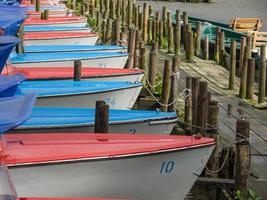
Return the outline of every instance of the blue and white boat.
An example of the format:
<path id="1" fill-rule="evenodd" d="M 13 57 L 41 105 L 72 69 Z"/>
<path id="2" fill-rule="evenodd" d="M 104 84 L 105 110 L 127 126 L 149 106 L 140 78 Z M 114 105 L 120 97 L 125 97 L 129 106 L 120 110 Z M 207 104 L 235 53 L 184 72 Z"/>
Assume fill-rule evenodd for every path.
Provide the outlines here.
<path id="1" fill-rule="evenodd" d="M 83 51 L 85 52 L 63 52 L 41 53 L 35 53 L 17 54 L 13 54 L 10 56 L 10 60 L 15 67 L 73 67 L 74 60 L 81 60 L 82 64 L 82 67 L 88 68 L 92 67 L 105 68 L 124 68 L 125 65 L 128 58 L 128 53 L 118 52 L 89 52 Z"/>
<path id="2" fill-rule="evenodd" d="M 24 95 L 30 93 L 36 92 L 38 97 L 36 102 L 35 107 L 55 107 L 86 108 L 90 108 L 95 107 L 95 102 L 98 100 L 102 100 L 109 104 L 111 109 L 131 109 L 133 106 L 140 92 L 142 87 L 142 83 L 116 82 L 103 82 L 83 81 L 61 80 L 52 80 L 50 81 L 26 81 L 21 83 L 18 87 L 15 95 Z M 15 76 L 21 76 L 20 74 Z"/>
<path id="3" fill-rule="evenodd" d="M 55 53 L 64 52 L 80 52 L 84 51 L 89 52 L 127 52 L 127 47 L 123 46 L 115 45 L 32 45 L 28 46 L 25 46 L 24 48 L 24 52 L 27 53 L 48 53 L 57 52 Z"/>
<path id="4" fill-rule="evenodd" d="M 10 132 L 14 133 L 60 133 L 73 132 L 86 133 L 94 133 L 95 113 L 95 109 L 93 108 L 34 108 L 30 117 L 25 123 Z M 145 111 L 147 110 L 117 110 L 111 109 L 109 112 L 109 129 L 110 133 L 130 133 L 134 134 L 136 133 L 159 134 L 170 134 L 177 120 L 177 116 L 175 112 Z"/>
<path id="5" fill-rule="evenodd" d="M 56 26 L 50 25 L 46 26 L 40 25 L 29 25 L 24 27 L 24 31 L 27 33 L 28 32 L 91 32 L 91 29 L 87 26 L 83 25 L 69 26 Z"/>

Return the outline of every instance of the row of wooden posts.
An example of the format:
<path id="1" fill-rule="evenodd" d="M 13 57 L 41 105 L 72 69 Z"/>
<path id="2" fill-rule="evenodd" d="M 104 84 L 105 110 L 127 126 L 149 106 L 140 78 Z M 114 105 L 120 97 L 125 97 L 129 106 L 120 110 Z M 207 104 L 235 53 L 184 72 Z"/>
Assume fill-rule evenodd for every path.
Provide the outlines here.
<path id="1" fill-rule="evenodd" d="M 156 78 L 159 58 L 159 49 L 162 48 L 164 37 L 168 38 L 167 44 L 168 52 L 174 53 L 172 61 L 168 60 L 164 60 L 161 101 L 163 111 L 171 111 L 175 110 L 177 104 L 173 103 L 177 99 L 178 91 L 178 81 L 176 76 L 181 62 L 181 44 L 183 44 L 186 54 L 186 61 L 191 62 L 194 55 L 201 56 L 208 61 L 209 57 L 209 39 L 205 38 L 203 51 L 201 48 L 201 41 L 200 37 L 201 23 L 197 24 L 196 33 L 192 33 L 191 26 L 188 22 L 188 17 L 186 12 L 179 18 L 181 12 L 177 11 L 176 25 L 173 28 L 173 24 L 170 20 L 171 16 L 164 7 L 163 10 L 163 17 L 159 21 L 159 12 L 156 13 L 156 17 L 152 20 L 144 20 L 149 18 L 152 9 L 146 2 L 143 6 L 143 13 L 140 7 L 136 5 L 134 1 L 105 1 L 90 1 L 88 6 L 91 17 L 96 17 L 102 40 L 105 44 L 119 44 L 127 41 L 128 45 L 129 59 L 127 65 L 128 69 L 137 67 L 145 70 L 148 82 L 147 87 L 152 93 L 155 93 Z M 186 131 L 195 134 L 197 133 L 217 139 L 219 105 L 218 101 L 212 100 L 208 90 L 207 82 L 201 81 L 199 77 L 186 77 L 186 88 L 190 91 L 191 95 L 185 95 L 184 121 L 183 126 Z M 235 172 L 235 181 L 236 189 L 243 191 L 246 195 L 247 185 L 247 173 L 248 169 L 245 167 L 249 160 L 247 139 L 249 136 L 249 123 L 245 120 L 237 120 L 237 132 Z M 96 123 L 95 132 L 108 132 L 108 106 L 101 102 L 96 103 Z M 233 178 L 227 169 L 232 161 L 229 160 L 222 171 L 219 173 L 219 177 L 228 178 Z M 81 63 L 76 60 L 74 69 L 75 73 L 74 80 L 80 80 Z M 219 54 L 221 47 L 215 46 L 217 49 L 214 54 L 218 61 L 225 55 L 223 51 Z M 222 157 L 219 162 L 217 157 L 212 157 L 217 162 L 221 163 L 225 156 L 220 156 Z M 182 18 L 185 23 L 184 30 L 180 26 Z M 153 44 L 150 50 L 146 45 L 147 43 Z M 133 16 L 131 13 L 138 13 Z M 215 44 L 223 44 L 219 42 Z M 132 8 L 132 11 L 127 10 Z"/>

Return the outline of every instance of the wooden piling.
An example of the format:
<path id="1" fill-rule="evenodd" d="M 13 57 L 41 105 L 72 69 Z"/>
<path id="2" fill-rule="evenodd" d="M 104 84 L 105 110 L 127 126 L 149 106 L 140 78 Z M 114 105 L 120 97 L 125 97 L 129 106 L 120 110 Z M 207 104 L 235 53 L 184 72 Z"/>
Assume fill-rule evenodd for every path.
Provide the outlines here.
<path id="1" fill-rule="evenodd" d="M 230 62 L 229 79 L 229 90 L 234 90 L 235 85 L 235 81 L 236 67 L 236 41 L 231 41 L 230 58 Z"/>
<path id="2" fill-rule="evenodd" d="M 176 112 L 177 110 L 178 88 L 178 80 L 179 76 L 178 71 L 180 66 L 181 60 L 182 59 L 178 56 L 174 56 L 172 60 L 172 66 L 171 83 L 170 96 L 169 100 L 169 104 L 172 104 L 168 107 L 168 111 L 171 112 Z"/>
<path id="3" fill-rule="evenodd" d="M 249 58 L 248 61 L 248 67 L 247 80 L 246 99 L 253 99 L 254 91 L 254 85 L 255 69 L 255 59 L 251 58 Z"/>
<path id="4" fill-rule="evenodd" d="M 36 12 L 40 12 L 40 0 L 36 0 L 35 5 L 35 10 Z"/>
<path id="5" fill-rule="evenodd" d="M 140 51 L 140 69 L 144 70 L 146 74 L 147 70 L 148 72 L 148 68 L 147 64 L 148 66 L 147 57 L 147 49 L 146 47 L 142 47 Z"/>
<path id="6" fill-rule="evenodd" d="M 199 21 L 197 24 L 196 31 L 195 46 L 195 55 L 199 57 L 201 54 L 201 34 L 202 22 Z"/>
<path id="7" fill-rule="evenodd" d="M 19 33 L 18 31 L 17 36 L 20 40 L 20 41 L 16 46 L 16 53 L 20 54 L 24 53 L 24 25 L 21 25 L 19 29 Z"/>
<path id="8" fill-rule="evenodd" d="M 109 105 L 106 104 L 105 101 L 96 101 L 95 114 L 95 123 L 94 132 L 97 133 L 108 133 L 109 131 Z"/>
<path id="9" fill-rule="evenodd" d="M 261 56 L 260 61 L 259 80 L 259 86 L 258 99 L 258 103 L 263 103 L 264 101 L 264 99 L 266 95 L 266 87 L 265 89 L 266 85 L 266 57 L 265 59 L 266 53 L 266 45 L 262 45 L 264 46 L 261 46 L 261 50 L 260 52 Z"/>
<path id="10" fill-rule="evenodd" d="M 225 35 L 223 31 L 219 32 L 219 63 L 221 66 L 225 66 L 224 58 L 225 52 L 225 46 L 224 42 L 225 40 Z"/>
<path id="11" fill-rule="evenodd" d="M 163 112 L 167 112 L 168 110 L 168 106 L 170 91 L 170 86 L 171 66 L 171 62 L 169 60 L 165 60 L 164 67 L 163 78 L 162 82 L 162 86 L 161 103 L 164 105 L 160 107 Z"/>
<path id="12" fill-rule="evenodd" d="M 143 13 L 141 13 L 143 12 L 139 13 L 139 29 L 142 33 L 142 38 L 143 36 Z"/>
<path id="13" fill-rule="evenodd" d="M 245 99 L 246 95 L 246 91 L 247 77 L 248 60 L 249 54 L 249 46 L 246 45 L 245 48 L 243 62 L 242 72 L 241 74 L 240 85 L 239 96 L 241 99 Z"/>
<path id="14" fill-rule="evenodd" d="M 177 24 L 174 28 L 174 39 L 175 45 L 174 43 L 175 49 L 175 54 L 176 56 L 180 56 L 181 42 L 181 37 L 180 26 L 178 25 L 177 27 Z"/>
<path id="15" fill-rule="evenodd" d="M 106 32 L 105 38 L 106 36 L 105 40 L 105 44 L 109 44 L 108 45 L 112 44 L 112 20 L 113 19 L 109 18 L 107 19 Z"/>
<path id="16" fill-rule="evenodd" d="M 166 29 L 167 25 L 166 27 L 167 23 L 167 10 L 166 6 L 163 6 L 162 11 L 162 15 L 163 29 L 163 36 L 166 37 L 167 37 L 167 27 Z"/>
<path id="17" fill-rule="evenodd" d="M 163 27 L 163 21 L 160 21 L 159 24 L 159 48 L 162 49 L 163 47 L 163 29 L 164 25 Z"/>
<path id="18" fill-rule="evenodd" d="M 81 66 L 81 61 L 79 60 L 75 60 L 74 63 L 74 79 L 73 77 L 74 81 L 80 81 L 82 76 L 81 73 L 81 69 L 82 71 Z"/>
<path id="19" fill-rule="evenodd" d="M 116 9 L 115 0 L 110 0 L 110 15 L 109 15 L 112 20 L 115 20 L 116 16 Z"/>
<path id="20" fill-rule="evenodd" d="M 44 19 L 47 20 L 48 20 L 49 16 L 49 10 L 44 10 Z"/>
<path id="21" fill-rule="evenodd" d="M 157 41 L 157 24 L 156 20 L 152 20 L 152 39 L 153 41 Z"/>
<path id="22" fill-rule="evenodd" d="M 191 132 L 192 130 L 191 124 L 192 122 L 192 96 L 193 95 L 189 94 L 185 96 L 185 100 L 184 115 L 184 122 L 185 122 L 184 126 L 184 130 L 187 132 Z M 191 92 L 192 90 L 192 82 L 191 77 L 187 76 L 186 79 L 186 89 Z"/>
<path id="23" fill-rule="evenodd" d="M 146 42 L 147 42 L 148 38 L 148 16 L 149 18 L 148 14 L 149 16 L 148 5 L 149 4 L 145 3 L 143 5 L 143 41 Z"/>
<path id="24" fill-rule="evenodd" d="M 128 11 L 127 9 L 128 15 L 128 28 L 131 28 L 132 26 L 132 18 L 133 14 L 132 10 L 133 12 L 133 7 L 132 0 L 128 0 Z"/>
<path id="25" fill-rule="evenodd" d="M 197 112 L 196 125 L 197 125 L 195 134 L 199 134 L 204 135 L 206 128 L 207 119 L 208 109 L 208 89 L 207 87 L 208 85 L 206 81 L 200 81 L 199 84 L 199 91 L 197 103 Z"/>
<path id="26" fill-rule="evenodd" d="M 148 19 L 148 27 L 147 32 L 148 30 L 147 35 L 147 42 L 150 44 L 152 40 L 152 33 L 153 29 L 152 31 L 153 27 L 153 20 L 152 19 Z"/>
<path id="27" fill-rule="evenodd" d="M 217 65 L 218 63 L 219 65 L 220 59 L 220 47 L 219 43 L 220 39 L 220 35 L 221 29 L 217 27 L 216 30 L 216 39 L 215 44 L 214 55 L 214 59 Z"/>
<path id="28" fill-rule="evenodd" d="M 209 40 L 208 36 L 205 36 L 204 43 L 204 51 L 203 56 L 204 54 L 204 60 L 209 60 Z"/>
<path id="29" fill-rule="evenodd" d="M 118 17 L 115 21 L 115 43 L 116 45 L 120 45 L 120 40 L 121 26 L 120 18 Z"/>
<path id="30" fill-rule="evenodd" d="M 248 121 L 244 120 L 238 119 L 236 123 L 236 154 L 235 175 L 235 191 L 239 190 L 242 194 L 244 196 L 244 200 L 248 198 L 248 184 L 247 186 L 249 159 L 250 155 L 249 154 L 249 142 L 248 140 L 250 135 L 249 130 L 250 132 L 250 126 Z"/>
<path id="31" fill-rule="evenodd" d="M 194 39 L 193 32 L 191 31 L 189 32 L 187 32 L 188 37 L 187 38 L 187 43 L 186 58 L 187 62 L 192 62 L 193 58 L 194 50 L 194 43 L 193 45 L 194 41 L 193 43 Z"/>
<path id="32" fill-rule="evenodd" d="M 210 100 L 208 103 L 208 107 L 207 124 L 207 131 L 208 131 L 212 134 L 208 135 L 214 138 L 215 138 L 214 134 L 215 132 L 215 136 L 218 130 L 219 122 L 218 118 L 219 116 L 219 102 L 215 100 Z M 205 136 L 207 136 L 206 134 Z"/>
<path id="33" fill-rule="evenodd" d="M 149 82 L 148 86 L 149 90 L 153 93 L 155 93 L 156 78 L 157 74 L 158 62 L 158 45 L 156 41 L 153 41 L 152 44 L 153 45 L 152 49 L 150 53 L 149 61 L 149 65 L 148 82 Z"/>
<path id="34" fill-rule="evenodd" d="M 127 21 L 127 16 L 126 18 L 127 12 L 127 1 L 126 0 L 122 0 L 122 5 L 121 12 L 122 16 L 121 14 L 122 20 L 122 25 L 125 25 Z"/>
<path id="35" fill-rule="evenodd" d="M 128 48 L 129 56 L 127 64 L 127 68 L 130 69 L 132 69 L 134 64 L 134 58 L 135 42 L 135 38 L 136 34 L 135 29 L 131 28 L 129 32 L 129 37 Z"/>
<path id="36" fill-rule="evenodd" d="M 197 114 L 198 102 L 197 104 L 198 100 L 199 87 L 199 83 L 200 77 L 193 77 L 191 78 L 192 82 L 192 88 L 191 92 L 192 98 L 192 112 L 191 110 L 192 116 L 192 134 L 196 134 L 196 127 L 195 127 L 197 124 L 197 120 L 198 112 Z"/>
<path id="37" fill-rule="evenodd" d="M 168 24 L 167 22 L 168 32 L 168 53 L 173 53 L 174 51 L 174 40 L 173 27 L 171 21 L 171 12 L 168 12 L 167 14 Z"/>
<path id="38" fill-rule="evenodd" d="M 245 51 L 246 41 L 246 37 L 242 36 L 241 38 L 240 45 L 240 49 L 239 60 L 239 64 L 238 75 L 241 77 L 243 67 L 243 63 Z"/>
<path id="39" fill-rule="evenodd" d="M 156 39 L 155 39 L 158 43 L 159 39 L 159 26 L 160 18 L 160 14 L 157 10 L 156 15 L 156 19 L 155 17 L 156 23 L 156 34 L 155 32 L 156 36 Z"/>
<path id="40" fill-rule="evenodd" d="M 183 35 L 182 40 L 184 45 L 186 42 L 186 34 L 187 30 L 186 32 L 186 27 L 188 23 L 188 15 L 186 11 L 184 11 L 182 16 L 183 20 Z"/>

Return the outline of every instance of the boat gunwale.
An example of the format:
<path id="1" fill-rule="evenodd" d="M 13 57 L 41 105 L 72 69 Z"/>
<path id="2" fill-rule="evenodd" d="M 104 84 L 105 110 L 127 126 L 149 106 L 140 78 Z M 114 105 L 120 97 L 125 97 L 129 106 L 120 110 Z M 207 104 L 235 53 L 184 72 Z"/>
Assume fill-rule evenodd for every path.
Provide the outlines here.
<path id="1" fill-rule="evenodd" d="M 140 119 L 119 121 L 110 121 L 109 124 L 112 125 L 124 125 L 134 123 L 155 122 L 155 121 L 159 122 L 162 121 L 161 125 L 162 124 L 172 124 L 177 122 L 178 121 L 178 117 L 176 116 L 172 116 L 170 117 L 166 116 L 162 116 L 162 117 L 146 119 Z M 86 122 L 84 123 L 69 124 L 53 125 L 45 125 L 21 126 L 15 128 L 15 130 L 22 130 L 43 129 L 47 129 L 54 128 L 52 129 L 71 128 L 78 128 L 92 126 L 94 125 L 94 122 Z M 152 126 L 155 124 L 148 124 Z M 12 134 L 12 130 L 11 132 L 8 134 Z"/>
<path id="2" fill-rule="evenodd" d="M 156 156 L 159 154 L 176 153 L 174 152 L 182 151 L 199 148 L 203 148 L 209 146 L 214 146 L 215 144 L 214 139 L 212 142 L 202 143 L 204 144 L 188 145 L 188 146 L 172 148 L 155 150 L 155 151 L 152 150 L 144 152 L 140 152 L 114 155 L 110 156 L 100 156 L 88 158 L 62 159 L 63 160 L 52 161 L 32 162 L 13 164 L 15 163 L 6 164 L 8 168 L 12 169 L 13 168 L 23 168 L 27 167 L 28 168 L 38 166 L 56 165 L 60 165 L 76 163 L 93 162 L 98 161 L 111 160 L 126 159 L 130 159 L 140 157 Z"/>
<path id="3" fill-rule="evenodd" d="M 43 63 L 60 62 L 65 61 L 82 60 L 94 60 L 106 58 L 111 58 L 124 57 L 128 57 L 129 55 L 128 53 L 124 52 L 114 52 L 120 54 L 125 54 L 123 55 L 114 55 L 107 57 L 109 56 L 103 56 L 97 57 L 97 56 L 89 58 L 75 58 L 69 59 L 69 58 L 57 60 L 47 60 L 31 61 L 26 61 L 20 62 L 12 61 L 12 60 L 11 58 L 11 63 L 14 64 L 19 64 L 36 63 Z M 20 68 L 20 66 L 16 66 L 14 67 Z M 89 52 L 87 53 L 91 53 L 93 52 Z"/>
<path id="4" fill-rule="evenodd" d="M 38 91 L 37 94 L 37 98 L 49 98 L 53 97 L 54 98 L 68 96 L 72 96 L 85 95 L 90 94 L 88 95 L 95 94 L 96 94 L 104 92 L 110 92 L 117 91 L 125 89 L 129 89 L 141 87 L 143 86 L 141 82 L 140 84 L 139 82 L 137 83 L 129 83 L 132 85 L 128 86 L 127 86 L 119 88 L 112 88 L 99 91 L 89 92 L 88 91 L 76 93 L 71 93 L 59 94 L 45 95 L 39 96 Z M 134 84 L 136 85 L 133 85 Z"/>

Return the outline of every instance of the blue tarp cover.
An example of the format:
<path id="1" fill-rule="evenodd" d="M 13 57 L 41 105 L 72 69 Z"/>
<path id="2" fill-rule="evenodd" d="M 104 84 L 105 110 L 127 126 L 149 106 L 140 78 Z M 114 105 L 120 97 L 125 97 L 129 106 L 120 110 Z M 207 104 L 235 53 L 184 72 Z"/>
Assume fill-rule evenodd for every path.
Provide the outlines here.
<path id="1" fill-rule="evenodd" d="M 14 16 L 14 14 L 4 14 L 4 17 L 1 17 L 0 20 L 0 27 L 3 31 L 4 29 L 4 35 L 7 36 L 15 36 L 15 35 L 18 31 L 22 23 L 24 22 L 25 18 L 24 16 Z"/>
<path id="2" fill-rule="evenodd" d="M 5 14 L 9 13 L 10 14 L 15 14 L 16 16 L 21 15 L 26 15 L 26 13 L 28 9 L 27 7 L 16 6 L 2 5 L 0 3 L 0 13 L 2 14 L 6 13 Z"/>
<path id="3" fill-rule="evenodd" d="M 16 97 L 0 98 L 0 134 L 1 134 L 12 128 L 16 127 L 26 121 L 29 117 L 31 113 L 33 105 L 34 105 L 36 99 L 36 95 L 34 94 L 30 94 L 24 96 Z"/>
<path id="4" fill-rule="evenodd" d="M 62 52 L 81 51 L 100 51 L 111 50 L 122 51 L 127 48 L 126 47 L 114 45 L 36 45 L 32 46 L 24 46 L 24 49 L 25 53 L 36 53 L 55 52 Z"/>
<path id="5" fill-rule="evenodd" d="M 1 37 L 0 38 L 0 72 L 2 72 L 2 70 L 10 54 L 10 53 L 14 47 L 20 40 L 18 38 L 11 36 L 3 36 Z"/>
<path id="6" fill-rule="evenodd" d="M 30 93 L 35 92 L 38 94 L 38 97 L 57 96 L 69 95 L 95 93 L 99 93 L 103 92 L 116 90 L 120 89 L 137 87 L 141 87 L 143 85 L 140 83 L 116 82 L 107 82 L 87 81 L 83 81 L 63 80 L 53 80 L 49 81 L 25 81 L 21 83 L 18 87 L 16 94 L 18 95 Z"/>
<path id="7" fill-rule="evenodd" d="M 60 52 L 54 53 L 56 52 L 48 53 L 35 53 L 17 54 L 13 54 L 11 57 L 11 61 L 13 64 L 20 63 L 33 63 L 57 61 L 80 60 L 89 59 L 102 58 L 119 57 L 124 56 L 128 56 L 128 53 L 114 52 L 88 52 L 84 51 L 86 52 Z"/>
<path id="8" fill-rule="evenodd" d="M 39 127 L 53 127 L 71 125 L 93 125 L 95 121 L 95 109 L 91 108 L 86 109 L 76 108 L 34 108 L 30 118 L 24 124 L 20 126 L 21 128 L 32 127 L 30 128 Z M 110 124 L 117 123 L 135 122 L 152 121 L 163 119 L 172 119 L 177 117 L 176 112 L 160 112 L 156 111 L 136 110 L 115 110 L 111 109 L 109 112 L 109 120 Z"/>
<path id="9" fill-rule="evenodd" d="M 25 80 L 25 77 L 23 75 L 19 74 L 15 75 L 9 76 L 1 76 L 0 74 L 0 97 L 10 97 L 14 95 L 17 87 L 21 82 Z"/>

